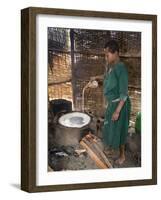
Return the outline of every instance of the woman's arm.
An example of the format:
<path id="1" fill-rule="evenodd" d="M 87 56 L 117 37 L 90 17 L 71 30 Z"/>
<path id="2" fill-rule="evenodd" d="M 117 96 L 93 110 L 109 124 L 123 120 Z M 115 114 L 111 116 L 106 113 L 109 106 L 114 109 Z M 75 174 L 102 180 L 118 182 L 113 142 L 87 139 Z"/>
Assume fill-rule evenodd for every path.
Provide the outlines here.
<path id="1" fill-rule="evenodd" d="M 119 95 L 120 101 L 114 113 L 113 114 L 112 119 L 113 121 L 118 120 L 121 110 L 127 98 L 128 94 L 128 73 L 126 67 L 124 65 L 120 65 L 122 66 L 117 67 L 116 72 L 118 79 L 118 83 Z"/>
<path id="2" fill-rule="evenodd" d="M 120 112 L 125 102 L 124 100 L 120 100 L 120 101 L 117 107 L 115 112 L 117 113 L 121 113 Z"/>
<path id="3" fill-rule="evenodd" d="M 114 121 L 118 120 L 120 113 L 121 110 L 125 102 L 124 100 L 120 100 L 120 101 L 115 111 L 112 116 L 112 121 Z"/>

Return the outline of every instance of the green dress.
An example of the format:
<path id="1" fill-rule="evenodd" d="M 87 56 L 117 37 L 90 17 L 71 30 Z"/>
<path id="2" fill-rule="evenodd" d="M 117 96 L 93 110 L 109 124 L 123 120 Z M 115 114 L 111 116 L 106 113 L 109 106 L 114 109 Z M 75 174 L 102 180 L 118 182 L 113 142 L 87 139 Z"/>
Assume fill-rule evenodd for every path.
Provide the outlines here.
<path id="1" fill-rule="evenodd" d="M 112 65 L 110 73 L 109 71 L 105 73 L 103 84 L 103 92 L 106 99 L 108 103 L 108 105 L 105 112 L 105 116 L 104 123 L 102 131 L 104 144 L 115 149 L 120 147 L 118 146 L 125 144 L 127 135 L 128 133 L 129 120 L 130 116 L 131 104 L 130 99 L 128 95 L 128 73 L 125 64 L 121 62 L 119 62 L 113 66 Z M 118 105 L 120 100 L 124 100 L 125 102 L 120 112 L 120 114 L 118 120 L 114 121 L 111 120 L 112 116 Z"/>

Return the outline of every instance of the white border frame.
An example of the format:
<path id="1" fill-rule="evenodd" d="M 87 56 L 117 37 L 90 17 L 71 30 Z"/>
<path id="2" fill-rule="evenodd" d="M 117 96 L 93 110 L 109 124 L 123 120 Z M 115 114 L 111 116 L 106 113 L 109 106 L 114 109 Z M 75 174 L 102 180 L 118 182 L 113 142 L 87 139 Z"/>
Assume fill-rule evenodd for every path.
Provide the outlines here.
<path id="1" fill-rule="evenodd" d="M 39 14 L 36 18 L 36 72 L 37 70 L 36 79 L 36 95 L 37 99 L 36 104 L 36 176 L 36 185 L 38 186 L 64 184 L 84 183 L 103 182 L 118 181 L 133 180 L 152 179 L 152 132 L 149 130 L 152 130 L 152 22 L 143 20 L 108 19 L 88 17 L 79 17 L 55 15 L 44 15 Z M 48 144 L 48 139 L 47 106 L 48 105 L 47 98 L 47 76 L 48 78 L 47 55 L 48 50 L 47 43 L 47 27 L 79 28 L 85 29 L 104 30 L 127 31 L 133 31 L 142 32 L 141 43 L 142 48 L 141 51 L 141 82 L 142 96 L 141 100 L 142 118 L 142 142 L 141 148 L 142 167 L 132 168 L 108 169 L 68 171 L 54 172 L 48 172 L 47 168 L 48 158 L 47 146 Z"/>

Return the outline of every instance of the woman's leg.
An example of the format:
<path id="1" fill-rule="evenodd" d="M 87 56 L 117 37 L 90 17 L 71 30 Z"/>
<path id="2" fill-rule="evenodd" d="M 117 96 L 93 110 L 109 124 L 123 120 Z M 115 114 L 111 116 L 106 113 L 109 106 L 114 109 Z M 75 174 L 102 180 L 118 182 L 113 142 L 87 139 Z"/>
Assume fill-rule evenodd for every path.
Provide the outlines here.
<path id="1" fill-rule="evenodd" d="M 121 165 L 122 164 L 124 163 L 125 159 L 125 145 L 121 145 L 120 148 L 120 155 L 118 159 L 117 158 L 116 163 Z"/>

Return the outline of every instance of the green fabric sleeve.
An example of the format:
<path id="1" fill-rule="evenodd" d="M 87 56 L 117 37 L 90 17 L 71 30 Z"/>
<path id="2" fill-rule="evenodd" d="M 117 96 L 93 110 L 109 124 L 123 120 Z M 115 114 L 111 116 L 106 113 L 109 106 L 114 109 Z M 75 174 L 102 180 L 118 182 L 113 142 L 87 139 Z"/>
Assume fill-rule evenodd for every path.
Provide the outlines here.
<path id="1" fill-rule="evenodd" d="M 128 72 L 125 66 L 126 65 L 120 64 L 122 65 L 118 65 L 117 69 L 116 67 L 116 72 L 118 79 L 118 84 L 119 82 L 118 87 L 120 88 L 118 88 L 120 99 L 126 101 L 128 94 Z"/>

